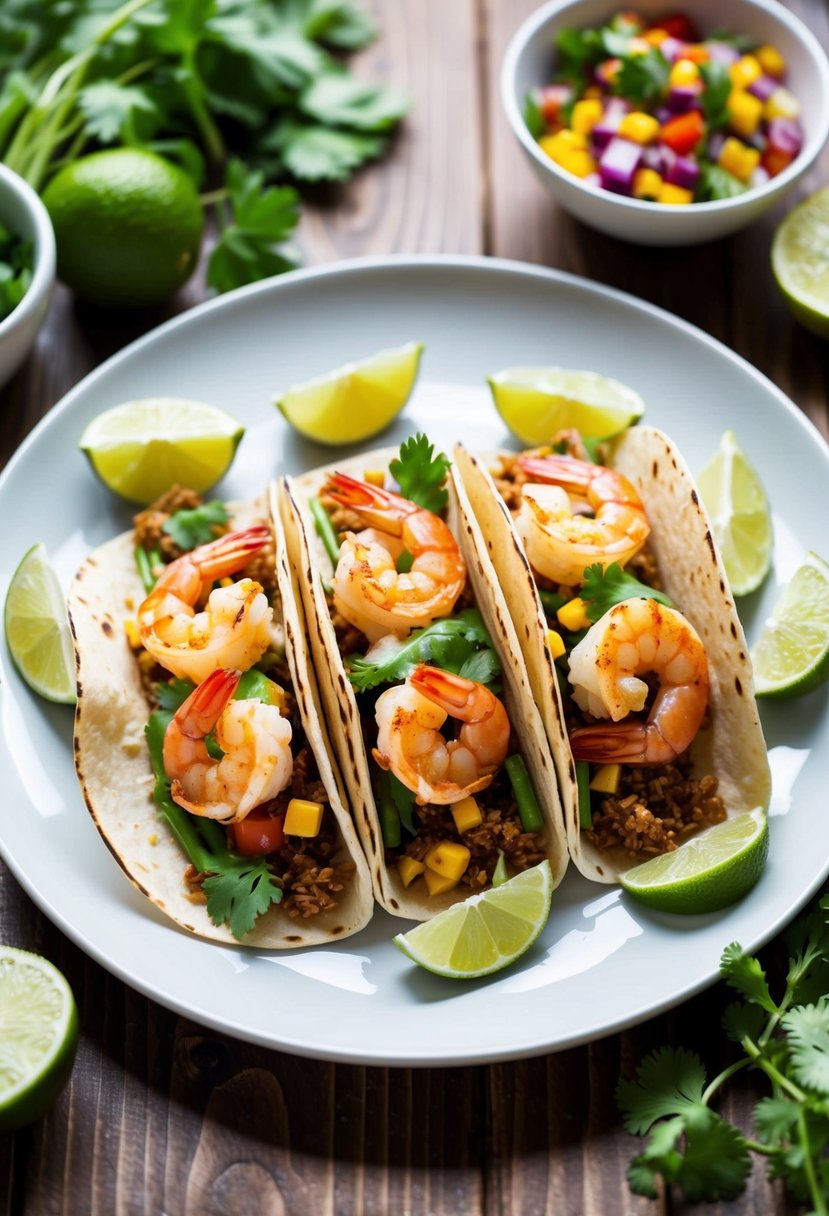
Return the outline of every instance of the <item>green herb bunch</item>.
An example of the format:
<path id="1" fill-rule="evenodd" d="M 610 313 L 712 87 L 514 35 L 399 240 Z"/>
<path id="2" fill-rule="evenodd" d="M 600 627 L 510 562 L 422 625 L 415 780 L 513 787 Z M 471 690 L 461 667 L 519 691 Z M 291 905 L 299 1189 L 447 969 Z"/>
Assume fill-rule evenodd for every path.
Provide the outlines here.
<path id="1" fill-rule="evenodd" d="M 0 159 L 40 191 L 57 170 L 93 150 L 124 146 L 147 149 L 177 162 L 207 193 L 204 199 L 215 207 L 221 237 L 208 269 L 208 283 L 220 292 L 294 266 L 294 255 L 279 248 L 292 234 L 299 218 L 295 183 L 340 181 L 383 151 L 391 130 L 409 107 L 404 97 L 382 86 L 357 79 L 345 66 L 341 57 L 368 44 L 376 32 L 371 20 L 349 0 L 131 0 L 119 6 L 114 0 L 6 0 L 0 12 Z"/>
<path id="2" fill-rule="evenodd" d="M 775 1000 L 760 961 L 734 942 L 725 949 L 719 966 L 723 977 L 742 997 L 725 1010 L 723 1025 L 728 1038 L 740 1046 L 742 1055 L 709 1082 L 701 1058 L 686 1049 L 664 1047 L 643 1060 L 635 1080 L 621 1080 L 616 1095 L 628 1130 L 635 1135 L 652 1134 L 644 1150 L 632 1161 L 627 1175 L 633 1192 L 654 1197 L 656 1178 L 676 1184 L 691 1202 L 733 1199 L 744 1190 L 755 1153 L 767 1159 L 770 1178 L 782 1179 L 795 1200 L 809 1205 L 812 1216 L 827 1216 L 829 1209 L 829 896 L 812 912 L 800 916 L 786 935 L 790 956 L 784 989 Z M 748 1135 L 712 1110 L 712 1101 L 734 1074 L 748 1067 L 760 1070 L 769 1081 L 770 1093 L 755 1106 L 753 1135 Z"/>

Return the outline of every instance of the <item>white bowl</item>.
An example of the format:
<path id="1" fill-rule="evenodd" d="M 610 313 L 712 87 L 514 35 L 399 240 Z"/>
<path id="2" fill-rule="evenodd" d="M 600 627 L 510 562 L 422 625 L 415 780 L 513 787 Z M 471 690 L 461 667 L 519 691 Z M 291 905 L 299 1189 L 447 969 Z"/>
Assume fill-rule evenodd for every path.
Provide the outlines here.
<path id="1" fill-rule="evenodd" d="M 685 245 L 713 240 L 731 233 L 756 219 L 796 183 L 814 162 L 829 135 L 829 63 L 817 40 L 800 20 L 774 0 L 696 0 L 686 9 L 703 33 L 726 28 L 731 32 L 745 34 L 778 47 L 787 62 L 786 86 L 801 101 L 805 140 L 801 154 L 775 178 L 734 198 L 684 205 L 666 205 L 624 197 L 586 183 L 555 164 L 541 149 L 528 130 L 523 117 L 523 104 L 527 91 L 550 82 L 555 66 L 557 32 L 564 27 L 583 28 L 604 24 L 622 5 L 611 0 L 551 0 L 523 22 L 508 46 L 501 73 L 501 97 L 509 123 L 536 174 L 562 206 L 588 225 L 622 239 L 649 245 Z M 667 0 L 643 0 L 634 7 L 643 17 L 655 20 L 672 10 Z"/>
<path id="2" fill-rule="evenodd" d="M 55 277 L 56 254 L 54 233 L 48 212 L 35 191 L 17 174 L 0 164 L 0 222 L 15 234 L 33 241 L 34 248 L 32 281 L 27 292 L 16 308 L 0 322 L 0 387 L 7 382 L 29 352 L 46 311 Z"/>

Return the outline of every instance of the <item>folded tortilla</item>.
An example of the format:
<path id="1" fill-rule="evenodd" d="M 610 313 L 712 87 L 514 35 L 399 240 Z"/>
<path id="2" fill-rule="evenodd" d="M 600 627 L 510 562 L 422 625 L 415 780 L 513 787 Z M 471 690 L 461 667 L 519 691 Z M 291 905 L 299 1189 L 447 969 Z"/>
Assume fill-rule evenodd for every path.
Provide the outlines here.
<path id="1" fill-rule="evenodd" d="M 226 924 L 214 925 L 203 902 L 195 901 L 183 878 L 189 862 L 152 799 L 154 780 L 144 730 L 150 712 L 125 627 L 146 595 L 133 559 L 133 533 L 124 533 L 95 550 L 80 568 L 69 592 L 68 607 L 75 646 L 78 686 L 74 743 L 77 774 L 88 809 L 110 851 L 135 887 L 184 929 L 211 940 L 268 949 L 294 948 L 326 943 L 345 937 L 364 927 L 373 913 L 370 877 L 348 811 L 344 791 L 321 718 L 318 687 L 304 644 L 305 626 L 280 527 L 275 527 L 277 588 L 274 622 L 283 635 L 295 695 L 307 742 L 314 755 L 337 825 L 339 844 L 333 863 L 353 862 L 354 869 L 334 908 L 309 918 L 291 918 L 276 904 L 266 910 L 240 944 Z M 234 530 L 267 520 L 267 510 L 262 503 L 230 506 Z"/>
<path id="2" fill-rule="evenodd" d="M 661 431 L 644 425 L 628 429 L 612 444 L 608 464 L 633 482 L 643 502 L 651 527 L 647 545 L 655 555 L 665 592 L 698 632 L 707 652 L 710 681 L 708 717 L 688 751 L 693 777 L 714 773 L 729 816 L 769 804 L 771 780 L 765 743 L 754 696 L 753 677 L 748 648 L 710 522 L 690 472 L 674 443 Z M 613 882 L 634 863 L 620 850 L 599 851 L 580 829 L 575 767 L 567 735 L 562 701 L 548 640 L 548 625 L 531 568 L 509 512 L 488 470 L 494 459 L 474 456 L 458 444 L 454 454 L 457 471 L 463 481 L 486 541 L 487 556 L 494 576 L 507 591 L 510 608 L 526 661 L 531 685 L 556 761 L 570 853 L 579 871 L 595 881 Z"/>
<path id="3" fill-rule="evenodd" d="M 283 478 L 274 489 L 274 508 L 282 517 L 289 555 L 301 588 L 312 653 L 331 732 L 348 789 L 357 830 L 370 864 L 375 899 L 394 915 L 422 921 L 472 894 L 462 885 L 437 897 L 404 887 L 396 868 L 386 865 L 378 812 L 375 802 L 358 705 L 340 653 L 323 586 L 333 575 L 332 563 L 317 533 L 307 503 L 319 494 L 330 472 L 337 470 L 361 479 L 366 468 L 386 470 L 399 451 L 391 447 L 335 463 L 296 478 Z M 450 471 L 447 523 L 457 538 L 468 569 L 475 600 L 502 664 L 504 689 L 501 696 L 517 735 L 545 823 L 544 840 L 555 884 L 561 880 L 568 861 L 555 769 L 540 717 L 532 699 L 526 668 L 503 593 L 492 577 L 479 526 L 462 483 Z"/>

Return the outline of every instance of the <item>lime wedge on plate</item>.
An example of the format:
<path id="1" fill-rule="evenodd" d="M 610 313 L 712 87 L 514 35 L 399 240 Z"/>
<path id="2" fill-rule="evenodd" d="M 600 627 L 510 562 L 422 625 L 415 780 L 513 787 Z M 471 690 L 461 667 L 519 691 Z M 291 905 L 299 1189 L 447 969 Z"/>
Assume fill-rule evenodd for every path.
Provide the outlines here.
<path id="1" fill-rule="evenodd" d="M 52 1105 L 69 1077 L 74 1059 L 78 1036 L 78 1015 L 73 995 L 65 978 L 48 960 L 27 951 L 0 945 L 0 1130 L 8 1132 L 34 1121 Z"/>
<path id="2" fill-rule="evenodd" d="M 557 367 L 512 367 L 492 374 L 488 379 L 496 409 L 509 429 L 524 443 L 536 446 L 547 443 L 561 429 L 576 428 L 584 438 L 604 438 L 617 434 L 643 416 L 646 404 L 636 391 L 620 382 L 591 371 L 570 370 Z"/>
<path id="3" fill-rule="evenodd" d="M 487 975 L 506 967 L 526 951 L 538 937 L 548 918 L 553 887 L 552 874 L 547 860 L 504 882 L 449 908 L 404 934 L 395 936 L 393 941 L 406 955 L 425 969 L 449 978 L 468 979 Z"/>
<path id="4" fill-rule="evenodd" d="M 79 442 L 95 472 L 108 488 L 130 501 L 147 505 L 178 483 L 201 494 L 221 478 L 233 460 L 244 429 L 234 418 L 212 405 L 180 398 L 145 398 L 121 404 L 99 415 L 88 425 Z"/>
<path id="5" fill-rule="evenodd" d="M 27 551 L 13 575 L 7 592 L 4 613 L 5 634 L 11 656 L 21 676 L 31 688 L 45 698 L 55 702 L 72 703 L 76 700 L 76 687 L 74 651 L 64 597 L 41 542 Z"/>
<path id="6" fill-rule="evenodd" d="M 275 404 L 292 427 L 305 436 L 320 443 L 336 446 L 358 442 L 376 435 L 391 423 L 409 399 L 418 374 L 423 344 L 411 342 L 400 347 L 381 351 L 361 361 L 346 365 L 307 382 L 288 388 L 275 398 Z"/>
<path id="7" fill-rule="evenodd" d="M 758 696 L 785 698 L 802 694 L 812 690 L 829 678 L 829 565 L 814 552 L 810 552 L 785 589 L 770 618 L 766 621 L 759 639 L 751 654 L 754 670 L 756 692 Z"/>
<path id="8" fill-rule="evenodd" d="M 698 477 L 698 488 L 709 515 L 733 594 L 737 596 L 747 594 L 756 589 L 766 576 L 771 562 L 772 542 L 772 525 L 766 496 L 760 479 L 739 447 L 733 431 L 727 430 L 722 437 L 720 447 Z"/>
<path id="9" fill-rule="evenodd" d="M 699 914 L 719 910 L 739 900 L 755 885 L 763 869 L 768 853 L 768 828 L 764 810 L 758 808 L 736 815 L 691 837 L 672 852 L 664 853 L 628 870 L 620 879 L 622 887 L 640 902 L 654 909 L 683 914 Z"/>
<path id="10" fill-rule="evenodd" d="M 778 286 L 795 318 L 808 329 L 822 337 L 829 337 L 829 188 L 824 188 L 811 195 L 784 218 L 776 230 L 771 249 L 772 270 Z"/>

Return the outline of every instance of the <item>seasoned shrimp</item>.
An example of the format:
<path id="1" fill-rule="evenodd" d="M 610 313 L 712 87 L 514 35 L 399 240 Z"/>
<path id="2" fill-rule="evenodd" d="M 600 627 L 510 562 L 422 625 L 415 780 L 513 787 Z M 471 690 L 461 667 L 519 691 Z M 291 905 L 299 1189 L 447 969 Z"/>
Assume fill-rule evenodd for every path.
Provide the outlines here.
<path id="1" fill-rule="evenodd" d="M 270 531 L 266 525 L 260 525 L 223 536 L 180 557 L 165 567 L 155 586 L 137 611 L 141 643 L 163 666 L 177 676 L 199 683 L 219 667 L 247 669 L 259 659 L 269 645 L 272 610 L 259 584 L 251 579 L 242 579 L 232 585 L 213 589 L 204 609 L 196 613 L 196 607 L 205 585 L 238 571 L 270 541 Z"/>
<path id="2" fill-rule="evenodd" d="M 403 637 L 416 627 L 426 626 L 450 613 L 466 583 L 466 566 L 455 539 L 447 525 L 438 516 L 399 495 L 356 480 L 342 473 L 332 473 L 324 489 L 334 500 L 356 512 L 370 527 L 359 533 L 346 532 L 332 582 L 335 606 L 346 620 L 364 633 L 371 643 L 388 633 Z M 409 572 L 399 573 L 395 563 L 405 549 L 413 560 Z"/>
<path id="3" fill-rule="evenodd" d="M 175 802 L 194 814 L 226 822 L 238 822 L 256 807 L 275 797 L 287 786 L 292 774 L 291 723 L 281 715 L 278 707 L 255 700 L 231 700 L 241 675 L 239 671 L 217 669 L 189 695 L 171 720 L 164 737 L 163 758 L 165 771 L 172 780 L 171 794 Z M 204 736 L 215 730 L 216 741 L 225 754 L 219 761 L 208 754 Z"/>
<path id="4" fill-rule="evenodd" d="M 378 746 L 372 752 L 381 768 L 391 770 L 400 781 L 417 796 L 418 803 L 451 804 L 489 785 L 506 756 L 510 738 L 510 724 L 504 707 L 498 698 L 483 685 L 433 667 L 422 665 L 404 683 L 386 690 L 376 701 L 375 714 L 378 729 Z M 441 733 L 441 728 L 449 716 L 463 723 L 455 740 L 447 740 Z"/>
<path id="5" fill-rule="evenodd" d="M 604 763 L 619 762 L 635 765 L 658 765 L 672 763 L 694 740 L 707 708 L 709 687 L 708 663 L 703 643 L 691 624 L 677 611 L 648 598 L 634 598 L 615 605 L 597 621 L 571 652 L 569 679 L 574 689 L 573 696 L 579 707 L 595 717 L 609 718 L 614 722 L 575 729 L 570 736 L 574 758 Z M 660 683 L 646 722 L 626 715 L 644 709 L 650 686 L 638 676 L 652 672 Z"/>
<path id="6" fill-rule="evenodd" d="M 574 586 L 582 583 L 585 569 L 598 561 L 605 568 L 616 561 L 623 566 L 643 544 L 650 531 L 643 504 L 635 488 L 629 480 L 614 470 L 566 455 L 551 455 L 544 457 L 525 456 L 518 459 L 518 466 L 533 480 L 522 486 L 522 505 L 516 520 L 516 527 L 523 541 L 530 564 L 543 575 L 559 583 Z M 592 510 L 592 516 L 574 511 L 568 495 L 572 495 Z"/>

